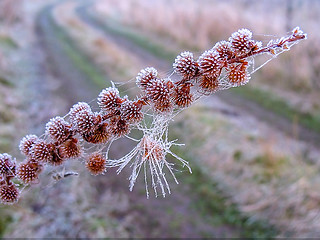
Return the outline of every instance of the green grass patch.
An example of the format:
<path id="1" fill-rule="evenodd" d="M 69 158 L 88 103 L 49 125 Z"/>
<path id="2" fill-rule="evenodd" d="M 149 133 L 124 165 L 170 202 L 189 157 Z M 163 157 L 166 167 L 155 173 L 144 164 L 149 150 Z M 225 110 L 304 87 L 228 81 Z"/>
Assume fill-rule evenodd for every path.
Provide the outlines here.
<path id="1" fill-rule="evenodd" d="M 0 85 L 6 86 L 9 87 L 14 87 L 15 85 L 10 81 L 4 77 L 2 76 L 0 76 Z"/>
<path id="2" fill-rule="evenodd" d="M 276 96 L 270 92 L 260 89 L 247 86 L 231 89 L 234 93 L 240 95 L 240 96 L 253 101 L 257 103 L 262 106 L 262 107 L 288 119 L 288 120 L 292 122 L 296 122 L 309 129 L 314 130 L 320 133 L 320 117 L 309 113 L 302 113 L 288 105 L 284 100 Z"/>
<path id="3" fill-rule="evenodd" d="M 100 88 L 104 88 L 106 86 L 106 82 L 104 74 L 100 70 L 87 55 L 83 53 L 81 49 L 62 27 L 58 26 L 56 22 L 55 22 L 51 13 L 51 7 L 49 7 L 40 13 L 39 18 L 45 19 L 46 25 L 41 29 L 44 31 L 48 31 L 45 36 L 52 36 L 51 29 L 53 32 L 55 37 L 58 41 L 61 48 L 66 57 L 68 57 L 76 69 L 77 69 L 88 79 Z"/>
<path id="4" fill-rule="evenodd" d="M 8 230 L 8 226 L 9 226 L 12 221 L 13 223 L 13 218 L 10 216 L 8 212 L 5 208 L 6 207 L 0 207 L 0 238 L 2 238 L 7 230 Z"/>
<path id="5" fill-rule="evenodd" d="M 188 172 L 184 172 L 177 174 L 179 179 L 183 179 L 183 183 L 189 185 L 192 190 L 192 195 L 194 196 L 193 203 L 193 207 L 197 209 L 209 223 L 216 226 L 223 225 L 227 225 L 239 231 L 240 237 L 251 238 L 271 239 L 277 235 L 277 231 L 275 228 L 265 221 L 253 219 L 241 213 L 235 203 L 232 203 L 219 188 L 216 182 L 204 172 L 204 170 L 195 163 L 192 159 L 188 158 L 186 152 L 179 151 L 179 155 L 190 162 L 192 169 L 192 175 Z M 177 153 L 177 148 L 172 150 Z"/>
<path id="6" fill-rule="evenodd" d="M 0 46 L 7 48 L 11 48 L 14 49 L 18 48 L 18 44 L 9 36 L 5 35 L 0 35 Z"/>

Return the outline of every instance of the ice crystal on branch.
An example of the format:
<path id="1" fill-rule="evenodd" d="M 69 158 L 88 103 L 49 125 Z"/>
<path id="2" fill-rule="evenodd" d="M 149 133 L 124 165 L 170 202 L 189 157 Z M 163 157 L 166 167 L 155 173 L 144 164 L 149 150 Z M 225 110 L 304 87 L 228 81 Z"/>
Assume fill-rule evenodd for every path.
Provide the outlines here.
<path id="1" fill-rule="evenodd" d="M 20 195 L 20 190 L 11 181 L 15 178 L 20 180 L 22 186 L 38 182 L 40 174 L 47 165 L 59 166 L 72 159 L 80 159 L 91 174 L 98 175 L 107 172 L 107 168 L 116 168 L 119 174 L 126 166 L 132 170 L 129 180 L 129 189 L 132 190 L 140 173 L 143 172 L 147 196 L 149 197 L 149 184 L 157 197 L 158 193 L 164 196 L 171 192 L 166 172 L 170 173 L 171 178 L 178 184 L 175 174 L 175 165 L 181 165 L 191 171 L 188 162 L 173 153 L 170 149 L 173 145 L 180 145 L 168 139 L 168 127 L 173 118 L 185 108 L 189 107 L 200 98 L 218 91 L 247 84 L 251 78 L 251 74 L 262 66 L 252 70 L 252 58 L 262 54 L 269 54 L 271 60 L 301 40 L 306 39 L 306 35 L 299 28 L 295 28 L 290 35 L 278 39 L 272 40 L 265 46 L 253 39 L 254 35 L 247 29 L 241 29 L 231 35 L 228 41 L 221 41 L 215 44 L 211 49 L 204 52 L 196 59 L 191 52 L 185 51 L 178 55 L 173 64 L 174 71 L 172 75 L 162 78 L 158 77 L 158 71 L 152 67 L 148 67 L 140 71 L 136 78 L 136 84 L 142 93 L 134 99 L 130 99 L 126 96 L 121 97 L 119 91 L 113 83 L 111 87 L 103 89 L 97 98 L 97 102 L 100 109 L 94 113 L 89 104 L 82 102 L 73 105 L 66 117 L 54 117 L 46 125 L 46 130 L 44 136 L 27 135 L 20 141 L 19 149 L 26 159 L 16 166 L 16 160 L 6 153 L 0 155 L 0 201 L 7 204 L 15 203 Z M 127 154 L 119 159 L 109 159 L 108 153 L 112 143 L 123 136 L 137 142 L 136 146 Z M 133 129 L 140 131 L 142 139 L 134 139 L 135 135 L 129 136 Z M 172 162 L 173 157 L 176 163 Z M 172 158 L 167 158 L 168 154 Z"/>

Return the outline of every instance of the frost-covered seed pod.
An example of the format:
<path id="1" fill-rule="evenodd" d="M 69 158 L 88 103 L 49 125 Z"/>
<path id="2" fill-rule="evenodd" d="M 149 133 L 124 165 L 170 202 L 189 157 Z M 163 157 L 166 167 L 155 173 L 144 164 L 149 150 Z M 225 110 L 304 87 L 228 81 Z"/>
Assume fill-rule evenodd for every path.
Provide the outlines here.
<path id="1" fill-rule="evenodd" d="M 234 33 L 233 33 L 229 39 L 229 41 L 231 44 L 233 49 L 240 53 L 247 53 L 253 47 L 255 42 L 252 39 L 251 41 L 252 36 L 252 32 L 250 30 L 246 29 L 241 29 Z"/>
<path id="2" fill-rule="evenodd" d="M 176 72 L 184 78 L 186 79 L 190 79 L 194 77 L 195 76 L 198 69 L 198 65 L 196 61 L 194 60 L 193 55 L 191 52 L 185 51 L 178 55 L 174 62 L 173 67 L 175 71 Z"/>
<path id="3" fill-rule="evenodd" d="M 250 76 L 247 69 L 248 69 L 248 62 L 242 62 L 244 63 L 237 64 L 233 64 L 228 67 L 228 74 L 227 72 L 228 79 L 230 82 L 238 86 L 246 84 L 250 80 Z"/>
<path id="4" fill-rule="evenodd" d="M 24 154 L 26 156 L 30 156 L 31 153 L 30 150 L 32 146 L 39 138 L 35 135 L 29 134 L 31 135 L 25 135 L 27 136 L 23 137 L 21 141 L 20 140 L 19 148 L 22 154 Z"/>
<path id="5" fill-rule="evenodd" d="M 234 55 L 233 48 L 232 50 L 230 42 L 225 41 L 221 41 L 217 43 L 216 43 L 214 47 L 213 46 L 213 50 L 217 52 L 220 58 L 225 58 L 229 59 L 233 57 Z"/>
<path id="6" fill-rule="evenodd" d="M 91 111 L 91 107 L 85 102 L 78 102 L 77 104 L 73 105 L 73 106 L 70 110 L 69 112 L 70 122 L 73 124 L 75 116 L 76 116 L 76 114 L 83 110 Z"/>
<path id="7" fill-rule="evenodd" d="M 0 186 L 0 201 L 5 204 L 13 204 L 17 202 L 20 196 L 20 192 L 16 186 L 12 183 L 9 184 L 5 184 Z"/>
<path id="8" fill-rule="evenodd" d="M 104 173 L 106 169 L 106 159 L 102 154 L 98 152 L 94 152 L 87 157 L 85 165 L 91 174 L 95 175 L 99 175 Z"/>
<path id="9" fill-rule="evenodd" d="M 213 93 L 219 89 L 219 84 L 218 77 L 214 76 L 202 75 L 198 80 L 201 91 L 207 94 Z"/>
<path id="10" fill-rule="evenodd" d="M 31 152 L 31 157 L 36 161 L 43 162 L 47 162 L 51 160 L 53 156 L 53 152 L 54 146 L 51 144 L 42 139 L 38 139 L 33 145 L 30 150 Z"/>
<path id="11" fill-rule="evenodd" d="M 46 133 L 58 144 L 60 144 L 67 140 L 70 137 L 71 133 L 71 125 L 67 122 L 61 117 L 57 116 L 57 117 L 51 119 L 46 125 Z"/>
<path id="12" fill-rule="evenodd" d="M 73 159 L 78 158 L 82 155 L 83 151 L 83 150 L 77 138 L 70 138 L 60 146 L 58 151 L 60 156 L 65 159 Z"/>
<path id="13" fill-rule="evenodd" d="M 192 104 L 193 100 L 193 95 L 190 91 L 191 89 L 191 85 L 189 84 L 185 84 L 181 86 L 175 88 L 174 95 L 174 101 L 175 105 L 181 108 L 189 107 Z"/>
<path id="14" fill-rule="evenodd" d="M 134 101 L 127 101 L 123 103 L 120 109 L 120 114 L 121 118 L 128 122 L 130 124 L 134 124 L 140 122 L 143 118 L 143 114 L 141 110 L 142 109 L 142 105 L 140 102 Z"/>
<path id="15" fill-rule="evenodd" d="M 199 68 L 201 73 L 212 77 L 218 77 L 220 74 L 223 67 L 224 67 L 225 61 L 221 60 L 221 59 L 218 52 L 212 49 L 207 51 L 206 51 L 200 56 L 198 60 Z"/>
<path id="16" fill-rule="evenodd" d="M 16 163 L 15 159 L 12 158 L 12 156 L 6 153 L 2 153 L 4 154 L 0 154 L 0 178 L 1 176 L 5 177 L 10 176 L 14 176 L 16 171 Z"/>
<path id="17" fill-rule="evenodd" d="M 105 123 L 102 123 L 93 131 L 83 134 L 82 136 L 84 140 L 90 143 L 97 144 L 102 144 L 107 142 L 111 139 L 112 135 L 112 133 L 110 127 L 108 123 L 104 122 Z"/>
<path id="18" fill-rule="evenodd" d="M 74 119 L 74 124 L 75 130 L 81 134 L 84 134 L 94 130 L 95 129 L 96 121 L 96 117 L 94 113 L 90 111 L 86 110 L 84 110 L 77 113 Z"/>
<path id="19" fill-rule="evenodd" d="M 108 113 L 112 113 L 117 112 L 121 104 L 124 100 L 120 97 L 118 89 L 113 87 L 108 87 L 110 88 L 103 89 L 100 93 L 98 99 L 98 103 L 99 107 L 105 112 Z"/>
<path id="20" fill-rule="evenodd" d="M 24 182 L 26 184 L 34 183 L 37 182 L 38 179 L 40 174 L 43 169 L 43 167 L 41 163 L 37 162 L 33 159 L 28 159 L 24 162 L 20 163 L 19 167 L 18 165 L 17 174 L 18 178 Z"/>
<path id="21" fill-rule="evenodd" d="M 129 125 L 128 122 L 122 119 L 117 116 L 112 119 L 111 118 L 110 124 L 110 128 L 113 136 L 117 137 L 121 137 L 129 133 L 130 131 Z"/>
<path id="22" fill-rule="evenodd" d="M 144 69 L 143 69 L 139 72 L 137 77 L 136 78 L 136 83 L 139 88 L 143 90 L 146 90 L 147 87 L 151 85 L 153 81 L 157 79 L 158 73 L 156 69 L 152 67 L 148 67 Z"/>

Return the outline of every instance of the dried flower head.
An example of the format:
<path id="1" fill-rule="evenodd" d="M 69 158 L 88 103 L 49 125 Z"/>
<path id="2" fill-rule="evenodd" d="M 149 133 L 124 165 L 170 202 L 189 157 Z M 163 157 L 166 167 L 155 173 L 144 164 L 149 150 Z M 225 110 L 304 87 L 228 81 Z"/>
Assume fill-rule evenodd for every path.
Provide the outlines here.
<path id="1" fill-rule="evenodd" d="M 237 86 L 246 84 L 249 81 L 250 77 L 250 76 L 247 69 L 248 69 L 248 63 L 247 61 L 241 62 L 243 63 L 229 65 L 227 74 L 229 81 Z"/>
<path id="2" fill-rule="evenodd" d="M 24 154 L 26 156 L 30 156 L 31 153 L 30 150 L 32 146 L 38 139 L 39 138 L 35 135 L 29 134 L 31 135 L 25 135 L 27 136 L 23 137 L 21 141 L 20 140 L 19 148 L 22 154 Z"/>
<path id="3" fill-rule="evenodd" d="M 142 103 L 138 101 L 127 101 L 123 103 L 120 109 L 120 115 L 122 119 L 126 121 L 130 124 L 134 124 L 140 122 L 143 118 L 142 107 Z"/>
<path id="4" fill-rule="evenodd" d="M 33 159 L 39 162 L 50 162 L 53 156 L 53 152 L 54 146 L 51 144 L 42 139 L 38 139 L 33 145 L 30 150 L 31 151 L 31 155 Z"/>
<path id="5" fill-rule="evenodd" d="M 32 159 L 28 159 L 24 162 L 20 163 L 19 167 L 18 165 L 17 174 L 18 178 L 24 182 L 25 184 L 36 183 L 42 170 L 43 170 L 43 165 L 35 160 L 35 159 L 30 158 Z"/>
<path id="6" fill-rule="evenodd" d="M 202 75 L 198 80 L 201 91 L 202 92 L 205 94 L 210 94 L 218 90 L 219 88 L 219 79 L 215 76 Z"/>
<path id="7" fill-rule="evenodd" d="M 94 152 L 87 157 L 85 165 L 91 174 L 95 175 L 99 175 L 104 173 L 106 169 L 106 159 L 102 154 L 98 152 Z"/>
<path id="8" fill-rule="evenodd" d="M 57 117 L 51 119 L 46 125 L 46 133 L 58 144 L 60 144 L 67 140 L 70 137 L 71 133 L 71 125 L 67 122 L 61 117 L 57 116 Z"/>
<path id="9" fill-rule="evenodd" d="M 221 60 L 219 53 L 213 49 L 206 51 L 200 56 L 198 60 L 199 68 L 202 74 L 207 75 L 211 77 L 219 77 L 219 76 L 221 73 L 222 68 L 224 67 L 225 61 Z"/>
<path id="10" fill-rule="evenodd" d="M 216 51 L 218 54 L 220 58 L 225 58 L 229 59 L 233 57 L 234 55 L 234 53 L 232 49 L 231 50 L 231 46 L 230 42 L 225 41 L 221 41 L 217 43 L 216 43 L 214 47 L 213 46 L 213 51 Z"/>
<path id="11" fill-rule="evenodd" d="M 74 106 L 70 109 L 69 113 L 70 121 L 72 124 L 74 121 L 75 116 L 76 118 L 76 114 L 83 110 L 86 110 L 91 111 L 91 107 L 85 102 L 78 102 L 77 104 L 73 105 Z"/>
<path id="12" fill-rule="evenodd" d="M 191 52 L 185 51 L 178 55 L 174 62 L 173 67 L 175 71 L 176 72 L 184 78 L 187 79 L 192 79 L 196 74 L 198 70 L 198 65 L 196 61 L 194 60 L 193 55 Z"/>
<path id="13" fill-rule="evenodd" d="M 12 158 L 12 156 L 6 153 L 2 153 L 4 154 L 0 154 L 0 176 L 6 177 L 9 176 L 13 176 L 15 175 L 16 167 L 16 163 L 15 159 Z"/>
<path id="14" fill-rule="evenodd" d="M 233 33 L 229 39 L 229 41 L 231 44 L 234 50 L 235 50 L 240 53 L 246 53 L 252 49 L 255 44 L 255 43 L 252 39 L 251 41 L 252 36 L 252 32 L 250 30 L 246 29 L 241 29 L 234 33 Z"/>
<path id="15" fill-rule="evenodd" d="M 146 90 L 146 94 L 147 96 L 153 104 L 154 107 L 157 112 L 167 112 L 171 111 L 173 107 L 171 99 L 172 99 L 172 90 L 174 86 L 173 82 L 168 78 L 166 79 L 158 79 L 152 82 L 152 83 Z"/>
<path id="16" fill-rule="evenodd" d="M 65 159 L 73 159 L 78 158 L 82 155 L 83 151 L 83 150 L 77 138 L 70 138 L 60 146 L 58 151 L 60 156 Z"/>
<path id="17" fill-rule="evenodd" d="M 126 121 L 122 119 L 117 116 L 111 119 L 111 121 L 110 127 L 113 136 L 114 135 L 116 137 L 120 137 L 124 136 L 130 132 L 129 123 Z"/>
<path id="18" fill-rule="evenodd" d="M 158 73 L 156 69 L 152 67 L 148 67 L 144 69 L 143 69 L 139 72 L 137 77 L 136 78 L 136 83 L 139 88 L 143 90 L 146 90 L 147 87 L 151 85 L 153 81 L 157 79 L 157 77 Z"/>
<path id="19" fill-rule="evenodd" d="M 103 122 L 93 131 L 83 134 L 82 136 L 84 140 L 90 143 L 97 144 L 102 144 L 108 142 L 111 138 L 112 137 L 112 133 L 109 125 L 107 122 Z"/>
<path id="20" fill-rule="evenodd" d="M 8 184 L 0 185 L 0 199 L 2 203 L 7 204 L 13 204 L 17 202 L 20 196 L 20 192 L 16 186 L 12 183 Z"/>
<path id="21" fill-rule="evenodd" d="M 193 100 L 193 94 L 189 91 L 191 91 L 191 85 L 189 84 L 185 84 L 175 88 L 173 97 L 175 105 L 179 107 L 179 108 L 183 108 L 188 107 L 192 104 Z"/>
<path id="22" fill-rule="evenodd" d="M 78 112 L 75 117 L 74 120 L 74 126 L 76 131 L 81 134 L 84 134 L 94 130 L 94 128 L 97 122 L 96 116 L 92 111 L 88 110 L 83 110 L 79 112 Z"/>
<path id="23" fill-rule="evenodd" d="M 121 104 L 124 100 L 120 97 L 118 89 L 114 87 L 108 87 L 110 88 L 103 89 L 100 93 L 98 99 L 98 104 L 99 106 L 104 112 L 109 113 L 115 113 L 119 109 Z"/>
<path id="24" fill-rule="evenodd" d="M 67 159 L 63 158 L 62 154 L 60 154 L 59 149 L 59 147 L 57 150 L 53 152 L 53 156 L 51 160 L 47 163 L 53 166 L 58 166 L 62 165 L 65 161 Z"/>

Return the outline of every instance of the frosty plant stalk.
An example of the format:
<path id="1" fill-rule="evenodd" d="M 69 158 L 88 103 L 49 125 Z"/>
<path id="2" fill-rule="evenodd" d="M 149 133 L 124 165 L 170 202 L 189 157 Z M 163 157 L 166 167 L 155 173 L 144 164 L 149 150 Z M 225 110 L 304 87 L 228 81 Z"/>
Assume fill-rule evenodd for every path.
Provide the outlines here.
<path id="1" fill-rule="evenodd" d="M 163 197 L 170 192 L 170 186 L 164 172 L 171 174 L 175 182 L 179 183 L 174 174 L 174 163 L 168 161 L 166 156 L 171 155 L 181 165 L 191 172 L 188 162 L 179 157 L 170 150 L 171 146 L 179 144 L 168 139 L 168 127 L 174 116 L 202 97 L 223 90 L 233 87 L 237 87 L 248 83 L 253 72 L 253 58 L 261 54 L 269 54 L 271 60 L 301 40 L 306 39 L 306 35 L 297 27 L 287 36 L 270 41 L 266 46 L 252 38 L 252 32 L 247 29 L 241 29 L 231 35 L 228 41 L 221 41 L 215 44 L 213 48 L 204 52 L 196 60 L 191 52 L 182 52 L 175 60 L 173 64 L 174 73 L 169 76 L 160 77 L 156 69 L 151 66 L 141 70 L 136 78 L 136 84 L 142 93 L 134 99 L 130 99 L 126 96 L 122 96 L 114 84 L 110 87 L 102 90 L 97 99 L 100 110 L 95 113 L 86 102 L 80 102 L 74 105 L 65 117 L 58 116 L 51 119 L 46 125 L 45 133 L 41 137 L 34 135 L 27 135 L 21 141 L 19 147 L 24 158 L 23 162 L 18 163 L 15 158 L 6 153 L 0 154 L 0 201 L 5 204 L 12 204 L 17 202 L 24 186 L 39 183 L 39 176 L 48 165 L 59 166 L 70 160 L 77 159 L 83 160 L 86 169 L 93 175 L 105 174 L 109 168 L 117 168 L 117 173 L 121 173 L 124 168 L 132 168 L 132 173 L 129 179 L 129 187 L 132 191 L 140 172 L 144 176 L 147 197 L 149 197 L 149 185 L 153 190 L 156 196 L 160 193 Z M 109 149 L 113 142 L 122 137 L 126 137 L 137 142 L 136 146 L 128 153 L 119 159 L 109 159 Z M 140 130 L 142 136 L 141 139 L 134 139 L 129 135 L 132 129 Z"/>

